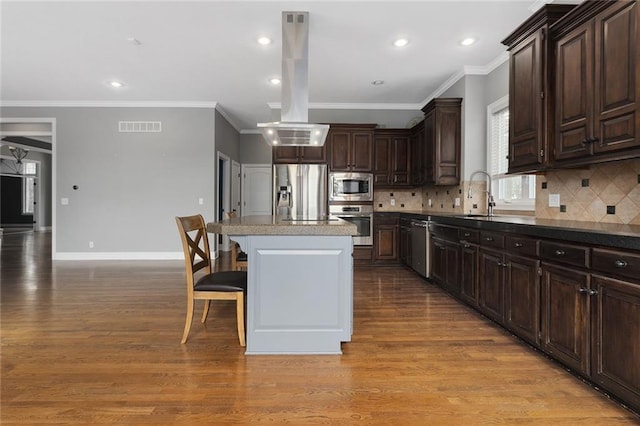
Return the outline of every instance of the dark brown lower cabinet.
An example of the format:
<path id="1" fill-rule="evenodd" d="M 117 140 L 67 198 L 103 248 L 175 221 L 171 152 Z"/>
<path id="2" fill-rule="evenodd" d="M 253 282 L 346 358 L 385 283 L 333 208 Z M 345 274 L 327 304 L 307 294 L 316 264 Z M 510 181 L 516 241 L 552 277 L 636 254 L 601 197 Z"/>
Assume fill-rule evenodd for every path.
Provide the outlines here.
<path id="1" fill-rule="evenodd" d="M 543 263 L 542 269 L 543 273 L 541 303 L 541 348 L 546 352 L 576 371 L 588 375 L 590 371 L 590 358 L 589 353 L 590 333 L 589 319 L 590 313 L 589 294 L 590 290 L 589 285 L 590 277 L 588 273 L 572 269 Z"/>
<path id="2" fill-rule="evenodd" d="M 478 307 L 478 245 L 466 242 L 462 242 L 460 252 L 461 259 L 460 278 L 460 298 L 475 307 Z"/>
<path id="3" fill-rule="evenodd" d="M 592 379 L 596 382 L 631 404 L 636 410 L 640 409 L 640 284 L 606 277 L 598 275 L 592 275 L 591 285 L 594 304 L 592 314 Z"/>
<path id="4" fill-rule="evenodd" d="M 505 271 L 506 265 L 501 252 L 482 247 L 479 251 L 479 270 L 478 293 L 478 304 L 479 310 L 487 316 L 503 325 L 504 303 L 504 291 Z"/>
<path id="5" fill-rule="evenodd" d="M 399 220 L 396 214 L 395 216 L 376 215 L 374 218 L 374 223 L 373 230 L 374 234 L 373 251 L 374 261 L 387 261 L 396 262 L 399 258 L 398 242 L 399 234 Z"/>
<path id="6" fill-rule="evenodd" d="M 457 242 L 449 241 L 438 238 L 431 238 L 431 245 L 432 254 L 431 276 L 432 280 L 439 284 L 446 290 L 457 296 L 460 292 L 460 284 L 458 271 L 460 266 L 459 247 Z"/>
<path id="7" fill-rule="evenodd" d="M 540 295 L 540 276 L 538 272 L 541 263 L 536 259 L 525 258 L 514 256 L 506 256 L 507 270 L 505 284 L 504 321 L 507 327 L 515 334 L 536 345 L 539 345 Z"/>

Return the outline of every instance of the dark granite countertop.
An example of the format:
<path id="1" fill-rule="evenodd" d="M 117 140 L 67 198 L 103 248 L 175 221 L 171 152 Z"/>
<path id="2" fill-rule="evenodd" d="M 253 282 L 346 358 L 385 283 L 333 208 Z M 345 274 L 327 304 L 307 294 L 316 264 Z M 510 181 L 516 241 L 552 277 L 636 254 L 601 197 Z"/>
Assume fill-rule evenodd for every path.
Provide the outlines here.
<path id="1" fill-rule="evenodd" d="M 539 219 L 534 217 L 514 216 L 475 217 L 451 214 L 437 214 L 421 211 L 401 211 L 401 216 L 424 220 L 429 220 L 439 223 L 465 227 L 482 230 L 509 232 L 535 237 L 546 238 L 570 242 L 599 245 L 640 251 L 640 226 L 620 224 L 563 220 Z"/>

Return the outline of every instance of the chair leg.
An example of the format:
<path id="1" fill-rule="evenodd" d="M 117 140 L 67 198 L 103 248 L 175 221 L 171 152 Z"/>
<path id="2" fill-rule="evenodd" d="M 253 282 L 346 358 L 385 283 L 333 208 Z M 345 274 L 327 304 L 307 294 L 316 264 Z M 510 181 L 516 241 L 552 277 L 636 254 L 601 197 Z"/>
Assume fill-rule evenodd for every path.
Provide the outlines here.
<path id="1" fill-rule="evenodd" d="M 210 300 L 205 300 L 204 308 L 202 317 L 201 322 L 204 323 L 205 323 L 209 311 L 210 305 Z"/>
<path id="2" fill-rule="evenodd" d="M 244 293 L 240 292 L 237 296 L 236 300 L 237 308 L 236 307 L 237 315 L 237 325 L 239 341 L 241 346 L 244 347 L 246 346 L 245 337 L 245 325 L 244 302 Z"/>
<path id="3" fill-rule="evenodd" d="M 193 298 L 188 298 L 187 303 L 186 321 L 182 339 L 181 342 L 182 344 L 186 343 L 188 335 L 190 330 L 193 317 L 194 303 L 194 302 Z"/>

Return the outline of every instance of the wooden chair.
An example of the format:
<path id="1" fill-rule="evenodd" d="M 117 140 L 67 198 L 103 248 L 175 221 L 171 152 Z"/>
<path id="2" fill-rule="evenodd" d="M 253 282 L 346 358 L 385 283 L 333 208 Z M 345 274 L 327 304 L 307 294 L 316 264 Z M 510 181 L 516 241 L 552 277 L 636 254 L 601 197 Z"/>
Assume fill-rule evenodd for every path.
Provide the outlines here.
<path id="1" fill-rule="evenodd" d="M 231 269 L 234 271 L 246 271 L 248 267 L 248 258 L 246 253 L 241 250 L 239 245 L 237 242 L 230 240 L 231 250 Z M 237 217 L 237 213 L 234 211 L 230 212 L 227 212 L 227 217 L 230 219 Z"/>
<path id="2" fill-rule="evenodd" d="M 191 326 L 194 310 L 194 300 L 205 300 L 202 323 L 204 323 L 209 311 L 210 300 L 236 300 L 237 328 L 240 345 L 245 347 L 245 333 L 244 304 L 247 282 L 247 273 L 242 271 L 226 271 L 212 272 L 212 263 L 210 255 L 210 249 L 204 220 L 201 215 L 183 217 L 175 217 L 182 242 L 185 260 L 187 295 L 187 309 L 185 326 L 181 343 L 186 343 Z"/>

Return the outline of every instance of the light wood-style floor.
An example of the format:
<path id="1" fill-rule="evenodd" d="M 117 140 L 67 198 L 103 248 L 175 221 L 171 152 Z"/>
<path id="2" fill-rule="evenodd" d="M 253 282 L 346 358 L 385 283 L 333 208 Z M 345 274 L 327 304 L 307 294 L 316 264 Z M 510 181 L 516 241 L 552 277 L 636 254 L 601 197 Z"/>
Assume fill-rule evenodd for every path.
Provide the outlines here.
<path id="1" fill-rule="evenodd" d="M 257 423 L 288 424 L 483 425 L 489 424 L 590 425 L 640 424 L 640 418 L 610 400 L 496 326 L 403 267 L 357 268 L 355 274 L 355 310 L 353 342 L 343 345 L 343 356 L 245 356 L 236 338 L 233 302 L 215 303 L 205 326 L 196 317 L 187 345 L 180 344 L 184 318 L 185 296 L 182 261 L 50 261 L 49 234 L 4 235 L 1 252 L 1 424 L 252 424 Z M 227 267 L 223 258 L 219 267 Z"/>

